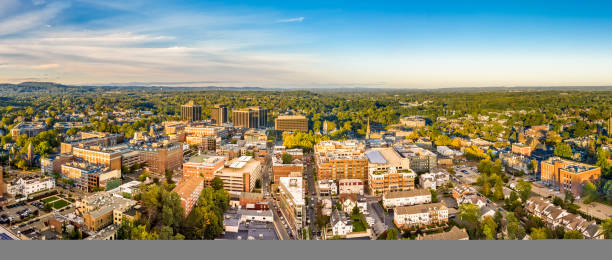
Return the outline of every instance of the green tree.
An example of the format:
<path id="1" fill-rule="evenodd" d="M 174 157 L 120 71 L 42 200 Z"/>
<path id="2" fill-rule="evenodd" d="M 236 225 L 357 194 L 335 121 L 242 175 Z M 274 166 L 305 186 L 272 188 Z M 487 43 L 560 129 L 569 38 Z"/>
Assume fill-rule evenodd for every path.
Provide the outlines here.
<path id="1" fill-rule="evenodd" d="M 290 154 L 285 152 L 285 153 L 282 154 L 281 157 L 283 164 L 291 164 L 293 160 L 293 156 Z"/>
<path id="2" fill-rule="evenodd" d="M 546 227 L 542 227 L 540 228 L 533 228 L 532 227 L 530 236 L 532 240 L 547 239 L 551 239 L 550 232 Z"/>
<path id="3" fill-rule="evenodd" d="M 606 239 L 612 239 L 612 217 L 609 217 L 604 220 L 603 220 L 601 224 L 600 229 L 602 233 Z"/>
<path id="4" fill-rule="evenodd" d="M 584 200 L 583 200 L 585 204 L 588 204 L 592 202 L 597 200 L 599 196 L 596 186 L 592 183 L 588 181 L 584 184 L 582 194 L 584 198 Z"/>
<path id="5" fill-rule="evenodd" d="M 165 179 L 167 184 L 174 184 L 174 181 L 172 180 L 173 174 L 172 170 L 166 169 L 165 172 Z"/>
<path id="6" fill-rule="evenodd" d="M 218 190 L 223 189 L 223 185 L 224 185 L 222 180 L 218 177 L 214 177 L 212 181 L 211 182 L 211 186 L 214 190 Z"/>
<path id="7" fill-rule="evenodd" d="M 467 223 L 469 232 L 472 238 L 477 238 L 479 235 L 479 220 L 481 212 L 479 207 L 473 204 L 460 204 L 458 214 L 459 219 Z"/>
<path id="8" fill-rule="evenodd" d="M 499 201 L 504 199 L 503 188 L 503 182 L 502 178 L 498 176 L 495 183 L 493 196 L 496 201 Z"/>
<path id="9" fill-rule="evenodd" d="M 569 159 L 573 157 L 573 153 L 572 149 L 570 145 L 565 143 L 561 143 L 557 144 L 554 151 L 554 155 L 564 158 L 568 158 Z"/>
<path id="10" fill-rule="evenodd" d="M 434 189 L 430 189 L 431 196 L 432 200 L 432 203 L 437 203 L 439 201 L 438 196 L 438 194 L 436 190 Z"/>
<path id="11" fill-rule="evenodd" d="M 398 234 L 398 230 L 395 228 L 389 228 L 386 232 L 386 240 L 397 240 Z"/>
<path id="12" fill-rule="evenodd" d="M 481 191 L 480 191 L 483 195 L 488 197 L 491 193 L 491 188 L 489 183 L 487 182 L 485 182 L 482 186 Z"/>
<path id="13" fill-rule="evenodd" d="M 489 240 L 494 240 L 496 236 L 497 232 L 497 224 L 493 218 L 489 216 L 486 216 L 483 220 L 481 224 L 481 228 L 486 239 Z"/>
<path id="14" fill-rule="evenodd" d="M 531 183 L 523 180 L 520 180 L 517 184 L 517 189 L 519 192 L 520 197 L 522 202 L 523 202 L 524 204 L 531 194 L 532 187 Z"/>
<path id="15" fill-rule="evenodd" d="M 520 222 L 515 216 L 513 212 L 509 212 L 506 217 L 507 223 L 507 231 L 509 239 L 513 240 L 518 239 L 522 239 L 525 235 L 526 233 Z"/>
<path id="16" fill-rule="evenodd" d="M 563 239 L 584 239 L 584 236 L 578 231 L 574 230 L 570 230 L 570 231 L 565 232 Z"/>

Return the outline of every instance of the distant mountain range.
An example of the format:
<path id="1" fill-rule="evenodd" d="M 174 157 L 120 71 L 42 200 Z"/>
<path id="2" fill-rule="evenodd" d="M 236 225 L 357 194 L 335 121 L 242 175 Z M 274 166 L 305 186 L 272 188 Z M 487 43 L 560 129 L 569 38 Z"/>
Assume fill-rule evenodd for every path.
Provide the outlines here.
<path id="1" fill-rule="evenodd" d="M 612 86 L 527 86 L 505 87 L 469 87 L 447 88 L 435 88 L 431 89 L 419 88 L 366 88 L 352 87 L 342 88 L 338 87 L 332 88 L 271 88 L 247 86 L 224 87 L 214 86 L 189 87 L 173 86 L 125 86 L 113 85 L 105 86 L 101 85 L 91 86 L 86 85 L 80 86 L 59 84 L 52 82 L 25 82 L 17 84 L 0 83 L 0 93 L 6 92 L 21 93 L 40 92 L 49 93 L 77 91 L 84 92 L 132 90 L 150 91 L 153 89 L 161 91 L 211 91 L 215 90 L 220 91 L 285 91 L 306 90 L 318 92 L 370 92 L 374 91 L 401 92 L 475 92 L 498 91 L 545 91 L 549 90 L 570 91 L 612 91 Z"/>

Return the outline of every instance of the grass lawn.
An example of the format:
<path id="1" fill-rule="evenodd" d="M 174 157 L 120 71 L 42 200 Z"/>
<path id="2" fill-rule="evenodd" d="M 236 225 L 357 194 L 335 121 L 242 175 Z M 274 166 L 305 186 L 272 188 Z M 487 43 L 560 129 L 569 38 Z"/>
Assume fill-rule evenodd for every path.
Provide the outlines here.
<path id="1" fill-rule="evenodd" d="M 351 219 L 353 226 L 353 232 L 361 232 L 366 231 L 367 224 L 362 220 L 364 219 L 361 214 L 362 213 L 355 215 L 351 215 Z"/>
<path id="2" fill-rule="evenodd" d="M 46 203 L 47 203 L 60 199 L 56 196 L 51 196 L 53 197 L 49 197 L 41 200 L 41 202 Z"/>
<path id="3" fill-rule="evenodd" d="M 70 203 L 64 200 L 60 200 L 62 199 L 58 200 L 52 203 L 51 206 L 55 209 L 59 209 L 64 207 L 70 204 Z"/>

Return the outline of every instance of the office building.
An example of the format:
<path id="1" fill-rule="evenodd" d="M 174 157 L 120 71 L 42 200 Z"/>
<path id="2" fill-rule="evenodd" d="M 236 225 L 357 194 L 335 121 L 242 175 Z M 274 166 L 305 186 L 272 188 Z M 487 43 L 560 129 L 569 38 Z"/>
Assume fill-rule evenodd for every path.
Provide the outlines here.
<path id="1" fill-rule="evenodd" d="M 580 196 L 582 193 L 582 187 L 587 181 L 594 183 L 601 177 L 601 168 L 597 166 L 565 160 L 558 157 L 552 157 L 547 160 L 541 162 L 541 180 L 550 185 L 559 188 L 561 192 L 570 191 L 576 196 Z"/>
<path id="2" fill-rule="evenodd" d="M 72 147 L 72 153 L 75 158 L 83 160 L 91 164 L 107 167 L 114 170 L 121 170 L 121 153 L 119 152 L 97 146 L 91 146 L 87 147 Z"/>
<path id="3" fill-rule="evenodd" d="M 268 115 L 268 109 L 263 108 L 259 107 L 251 107 L 247 108 L 238 110 L 233 110 L 232 113 L 233 120 L 233 124 L 235 128 L 263 128 L 267 127 Z"/>
<path id="4" fill-rule="evenodd" d="M 224 165 L 226 161 L 226 158 L 221 156 L 214 156 L 201 155 L 192 157 L 187 163 L 183 163 L 183 176 L 193 176 L 198 175 L 203 177 L 205 184 L 210 184 L 210 182 L 214 177 L 217 172 L 224 168 Z"/>
<path id="5" fill-rule="evenodd" d="M 190 101 L 186 104 L 181 106 L 181 120 L 184 121 L 190 122 L 197 121 L 201 121 L 202 119 L 202 108 L 201 106 L 194 103 L 194 101 Z"/>
<path id="6" fill-rule="evenodd" d="M 523 155 L 527 157 L 528 157 L 531 155 L 532 149 L 530 146 L 520 143 L 513 143 L 512 146 L 512 153 Z"/>
<path id="7" fill-rule="evenodd" d="M 25 134 L 29 137 L 33 137 L 46 130 L 46 126 L 45 122 L 39 121 L 41 122 L 22 122 L 14 126 L 11 130 L 11 135 L 13 139 L 17 139 L 20 136 Z"/>
<path id="8" fill-rule="evenodd" d="M 213 124 L 220 126 L 226 123 L 228 123 L 228 109 L 226 105 L 215 105 L 211 110 L 211 120 Z"/>
<path id="9" fill-rule="evenodd" d="M 164 141 L 165 142 L 160 142 L 136 145 L 129 147 L 132 149 L 139 152 L 140 160 L 145 163 L 149 170 L 153 173 L 163 175 L 167 169 L 173 171 L 180 169 L 183 162 L 183 151 L 181 143 Z"/>
<path id="10" fill-rule="evenodd" d="M 120 211 L 124 212 L 133 207 L 136 203 L 136 201 L 116 196 L 106 192 L 99 192 L 84 198 L 76 203 L 77 210 L 83 215 L 84 224 L 88 231 L 97 231 L 110 225 L 115 223 L 115 211 Z"/>
<path id="11" fill-rule="evenodd" d="M 294 131 L 308 132 L 308 120 L 305 116 L 297 115 L 287 116 L 283 115 L 275 119 L 275 130 L 280 131 Z"/>
<path id="12" fill-rule="evenodd" d="M 262 172 L 263 168 L 261 162 L 254 160 L 252 156 L 242 156 L 229 162 L 227 166 L 215 173 L 215 177 L 219 177 L 223 181 L 224 189 L 230 192 L 251 192 L 255 187 L 256 180 L 262 178 Z"/>

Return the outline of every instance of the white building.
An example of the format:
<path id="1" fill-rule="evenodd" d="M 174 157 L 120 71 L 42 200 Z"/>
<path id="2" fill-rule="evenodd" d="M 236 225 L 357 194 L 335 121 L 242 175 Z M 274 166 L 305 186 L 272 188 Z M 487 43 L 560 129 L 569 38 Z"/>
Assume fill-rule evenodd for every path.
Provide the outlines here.
<path id="1" fill-rule="evenodd" d="M 332 235 L 335 236 L 344 236 L 352 232 L 353 231 L 353 227 L 351 221 L 348 217 L 346 213 L 342 211 L 338 211 L 337 209 L 333 211 L 333 212 L 330 219 L 330 222 L 332 226 Z"/>
<path id="2" fill-rule="evenodd" d="M 456 150 L 454 150 L 446 146 L 437 146 L 436 149 L 439 154 L 440 152 L 440 154 L 448 157 L 459 156 L 463 155 L 463 152 Z"/>
<path id="3" fill-rule="evenodd" d="M 448 221 L 448 209 L 443 201 L 439 203 L 425 204 L 421 205 L 407 206 L 398 207 L 395 209 L 394 220 L 395 225 L 399 227 L 411 226 L 426 225 L 436 223 L 443 223 Z"/>
<path id="4" fill-rule="evenodd" d="M 435 189 L 434 190 L 450 181 L 450 174 L 444 171 L 440 171 L 438 172 L 433 172 L 422 174 L 419 177 L 419 183 L 421 187 L 421 188 L 426 189 Z"/>
<path id="5" fill-rule="evenodd" d="M 271 210 L 254 210 L 240 209 L 239 208 L 238 213 L 240 216 L 240 221 L 242 222 L 251 221 L 268 222 L 272 222 L 274 221 L 273 214 Z"/>
<path id="6" fill-rule="evenodd" d="M 317 183 L 318 187 L 318 191 L 320 196 L 333 196 L 338 194 L 338 187 L 335 181 L 333 180 L 319 180 Z"/>
<path id="7" fill-rule="evenodd" d="M 392 208 L 396 207 L 413 205 L 431 203 L 432 199 L 430 191 L 425 189 L 417 189 L 413 190 L 394 192 L 390 192 L 383 195 L 383 206 L 386 208 Z"/>
<path id="8" fill-rule="evenodd" d="M 364 193 L 364 183 L 362 180 L 358 179 L 342 179 L 338 181 L 339 190 L 339 194 L 356 194 L 363 195 Z"/>
<path id="9" fill-rule="evenodd" d="M 53 178 L 45 177 L 30 177 L 28 178 L 21 178 L 11 183 L 8 183 L 7 187 L 7 193 L 13 196 L 20 194 L 25 196 L 42 191 L 54 188 L 55 186 L 55 181 Z"/>

